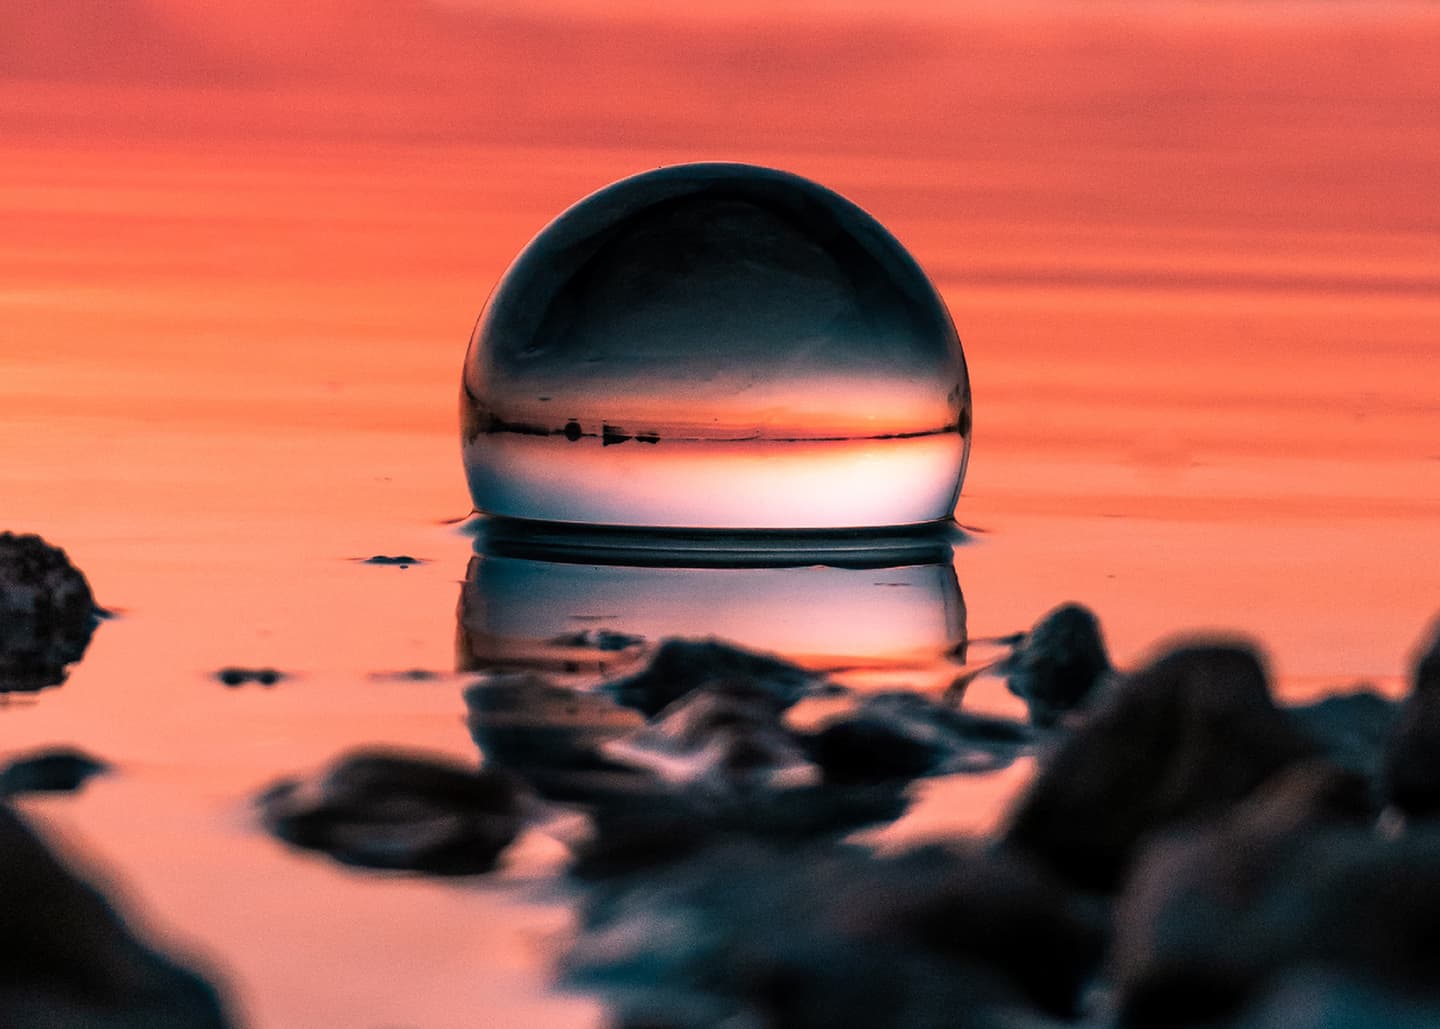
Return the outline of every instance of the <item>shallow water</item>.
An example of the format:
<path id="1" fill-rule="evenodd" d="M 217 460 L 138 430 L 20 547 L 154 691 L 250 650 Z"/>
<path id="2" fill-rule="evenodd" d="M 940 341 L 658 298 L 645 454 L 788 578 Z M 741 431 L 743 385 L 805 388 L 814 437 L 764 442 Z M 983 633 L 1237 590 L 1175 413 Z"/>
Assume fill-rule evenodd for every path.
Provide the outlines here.
<path id="1" fill-rule="evenodd" d="M 735 71 L 744 28 L 623 22 L 602 55 L 579 62 L 520 119 L 471 111 L 473 55 L 436 54 L 429 101 L 390 65 L 367 87 L 234 16 L 206 59 L 239 62 L 261 82 L 290 62 L 271 95 L 241 77 L 220 91 L 194 71 L 164 80 L 83 65 L 0 81 L 0 412 L 0 528 L 39 532 L 66 549 L 115 611 L 64 686 L 0 705 L 0 751 L 73 741 L 119 766 L 77 796 L 24 802 L 45 827 L 118 883 L 144 924 L 219 968 L 252 1026 L 461 1025 L 598 1025 L 597 1005 L 546 991 L 546 961 L 569 916 L 545 884 L 560 847 L 536 834 L 499 878 L 466 885 L 360 873 L 287 851 L 258 831 L 247 801 L 266 782 L 367 741 L 422 747 L 473 759 L 456 668 L 494 648 L 600 626 L 622 632 L 714 631 L 876 677 L 943 686 L 959 610 L 971 639 L 1014 631 L 1065 598 L 1093 606 L 1120 663 L 1133 663 L 1169 634 L 1219 627 L 1263 640 L 1284 694 L 1305 697 L 1363 679 L 1397 690 L 1408 650 L 1440 603 L 1440 408 L 1435 397 L 1440 287 L 1429 184 L 1440 170 L 1434 82 L 1406 74 L 1440 30 L 1432 12 L 1341 7 L 1292 19 L 1235 13 L 1205 23 L 1166 7 L 1129 28 L 1038 13 L 1011 22 L 790 26 L 773 43 L 806 80 Z M 523 556 L 475 558 L 473 538 L 439 522 L 467 513 L 454 404 L 466 338 L 487 290 L 530 233 L 578 196 L 626 172 L 700 156 L 777 163 L 841 190 L 890 226 L 938 282 L 965 342 L 976 402 L 974 451 L 957 518 L 970 532 L 951 558 L 883 569 L 702 572 L 526 567 Z M 991 825 L 1028 771 L 1022 764 L 983 780 L 935 782 L 887 841 Z M 855 43 L 892 54 L 899 87 L 947 103 L 835 107 L 834 89 L 868 82 Z M 499 29 L 519 55 L 543 53 L 561 22 L 519 18 Z M 734 85 L 725 109 L 681 89 L 656 40 L 695 50 L 684 90 Z M 274 666 L 294 676 L 276 686 L 226 689 L 211 677 L 223 665 Z M 586 75 L 612 81 L 606 61 L 626 61 L 636 93 L 600 103 Z M 406 568 L 359 563 L 373 554 L 412 554 L 425 563 Z M 1002 689 L 983 687 L 974 704 L 1013 711 Z M 339 52 L 371 46 L 331 25 Z"/>

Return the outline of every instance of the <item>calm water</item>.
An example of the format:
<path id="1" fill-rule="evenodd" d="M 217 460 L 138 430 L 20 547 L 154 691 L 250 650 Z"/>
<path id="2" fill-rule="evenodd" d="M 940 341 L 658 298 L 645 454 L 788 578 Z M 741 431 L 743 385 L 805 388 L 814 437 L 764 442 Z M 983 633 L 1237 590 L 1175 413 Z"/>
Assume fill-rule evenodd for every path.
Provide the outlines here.
<path id="1" fill-rule="evenodd" d="M 735 63 L 750 39 L 744 24 L 527 19 L 470 27 L 458 13 L 394 15 L 384 33 L 433 47 L 415 68 L 342 16 L 315 15 L 334 48 L 310 55 L 237 8 L 208 27 L 163 3 L 149 9 L 200 55 L 157 78 L 77 44 L 58 68 L 20 63 L 0 84 L 0 456 L 0 527 L 40 532 L 67 549 L 114 610 L 67 685 L 0 707 L 0 751 L 73 741 L 120 766 L 78 796 L 25 803 L 89 867 L 114 877 L 147 926 L 222 970 L 250 1026 L 447 1026 L 600 1024 L 597 1006 L 547 994 L 545 965 L 569 918 L 545 883 L 563 852 L 534 835 L 499 878 L 463 885 L 350 872 L 285 850 L 256 830 L 247 799 L 276 775 L 314 767 L 358 742 L 386 742 L 472 757 L 457 670 L 499 652 L 564 662 L 621 661 L 553 638 L 597 628 L 647 635 L 714 631 L 873 679 L 941 685 L 953 669 L 934 659 L 964 629 L 972 639 L 1013 631 L 1065 598 L 1093 605 L 1122 664 L 1179 630 L 1244 628 L 1265 642 L 1284 692 L 1297 697 L 1366 679 L 1394 689 L 1408 649 L 1440 603 L 1433 558 L 1440 550 L 1439 229 L 1428 185 L 1440 171 L 1437 86 L 1416 70 L 1440 34 L 1434 12 L 1326 6 L 1294 17 L 1164 8 L 1127 27 L 1036 12 L 1016 20 L 777 23 L 772 73 Z M 576 198 L 623 173 L 704 156 L 781 165 L 840 189 L 890 226 L 937 282 L 964 338 L 975 398 L 974 452 L 957 515 L 969 542 L 884 567 L 687 569 L 476 552 L 474 538 L 439 522 L 468 512 L 454 401 L 467 334 L 491 284 L 536 228 Z M 889 841 L 993 824 L 1027 768 L 979 781 L 934 783 Z M 580 59 L 534 96 L 479 77 L 540 59 L 561 40 Z M 272 665 L 295 675 L 274 689 L 225 690 L 209 677 L 225 664 Z M 837 90 L 880 96 L 879 81 L 911 103 L 836 105 Z M 403 552 L 425 560 L 405 570 L 354 559 Z M 442 40 L 497 48 L 490 65 Z M 1003 691 L 986 686 L 973 701 L 1008 711 Z M 696 55 L 680 70 L 658 57 L 678 46 Z M 349 58 L 384 54 L 359 81 Z M 392 676 L 415 667 L 441 673 L 431 682 Z"/>

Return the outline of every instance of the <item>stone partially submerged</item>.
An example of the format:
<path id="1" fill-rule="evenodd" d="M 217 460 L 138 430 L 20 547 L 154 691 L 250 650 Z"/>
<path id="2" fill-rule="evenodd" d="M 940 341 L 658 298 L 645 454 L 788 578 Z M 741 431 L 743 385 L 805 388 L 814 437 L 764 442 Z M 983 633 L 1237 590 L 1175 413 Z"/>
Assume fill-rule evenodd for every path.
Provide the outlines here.
<path id="1" fill-rule="evenodd" d="M 82 1026 L 91 1029 L 222 1029 L 230 1023 L 216 988 L 202 978 L 135 937 L 120 914 L 97 889 L 75 876 L 9 806 L 0 802 L 0 1025 L 20 1029 Z"/>
<path id="2" fill-rule="evenodd" d="M 996 771 L 1007 766 L 1034 744 L 1034 733 L 1023 724 L 1006 719 L 969 714 L 915 693 L 888 690 L 862 697 L 851 711 L 829 720 L 805 738 L 807 747 L 827 782 L 852 783 L 909 780 L 925 776 Z"/>
<path id="3" fill-rule="evenodd" d="M 112 768 L 109 764 L 73 747 L 52 747 L 15 757 L 0 766 L 0 797 L 39 792 L 71 792 L 79 789 L 93 777 L 109 772 Z"/>
<path id="4" fill-rule="evenodd" d="M 591 815 L 595 833 L 580 846 L 576 862 L 597 867 L 643 863 L 653 842 L 653 861 L 664 862 L 677 848 L 660 844 L 663 834 L 701 840 L 732 834 L 791 840 L 833 835 L 898 817 L 908 805 L 903 782 L 827 781 L 809 753 L 806 738 L 783 720 L 788 700 L 746 678 L 710 678 L 649 719 L 604 693 L 565 687 L 534 673 L 491 675 L 466 690 L 470 730 L 488 761 L 521 777 L 544 799 L 577 806 Z"/>
<path id="5" fill-rule="evenodd" d="M 824 677 L 776 656 L 745 650 L 718 640 L 673 638 L 663 641 L 644 668 L 634 674 L 607 682 L 599 688 L 623 705 L 635 708 L 650 718 L 692 691 L 714 682 L 745 683 L 755 690 L 770 694 L 781 708 L 789 707 L 804 696 L 825 686 Z"/>
<path id="6" fill-rule="evenodd" d="M 353 751 L 311 779 L 285 779 L 266 790 L 257 800 L 263 823 L 272 834 L 297 847 L 320 851 L 347 865 L 451 875 L 483 873 L 493 869 L 501 853 L 516 837 L 524 824 L 523 799 L 515 779 L 494 770 L 471 768 L 443 758 L 381 750 Z"/>
<path id="7" fill-rule="evenodd" d="M 0 692 L 33 692 L 64 682 L 68 666 L 82 659 L 101 615 L 85 577 L 69 560 L 64 551 L 50 545 L 38 536 L 0 532 Z"/>

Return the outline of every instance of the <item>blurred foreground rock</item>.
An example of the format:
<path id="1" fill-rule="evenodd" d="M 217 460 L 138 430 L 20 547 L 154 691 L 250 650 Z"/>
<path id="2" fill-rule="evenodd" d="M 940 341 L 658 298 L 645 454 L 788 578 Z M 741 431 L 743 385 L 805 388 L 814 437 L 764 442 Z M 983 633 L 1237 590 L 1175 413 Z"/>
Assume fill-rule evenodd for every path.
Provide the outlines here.
<path id="1" fill-rule="evenodd" d="M 1372 830 L 1367 783 L 1353 774 L 1311 764 L 1295 767 L 1224 817 L 1157 839 L 1138 862 L 1136 873 L 1117 906 L 1111 966 L 1121 1022 L 1128 1025 L 1206 1024 L 1231 1017 L 1280 987 L 1286 977 L 1307 969 L 1325 969 L 1400 995 L 1427 998 L 1428 1005 L 1440 1004 L 1436 941 L 1440 939 L 1440 833 L 1429 831 L 1386 840 Z"/>
<path id="2" fill-rule="evenodd" d="M 1273 703 L 1259 654 L 1247 644 L 1205 644 L 1176 648 L 1117 685 L 1086 722 L 1064 741 L 1043 765 L 1011 815 L 1006 838 L 1011 847 L 1036 856 L 1074 884 L 1106 893 L 1120 887 L 1141 844 L 1152 834 L 1185 822 L 1219 815 L 1283 768 L 1318 755 L 1320 746 L 1301 733 Z"/>
<path id="3" fill-rule="evenodd" d="M 523 824 L 523 799 L 515 780 L 501 773 L 427 756 L 377 750 L 352 752 L 335 762 L 325 772 L 309 780 L 286 779 L 270 787 L 258 799 L 263 824 L 276 836 L 296 846 L 324 852 L 342 863 L 374 868 L 412 870 L 452 876 L 491 871 L 503 850 L 516 838 Z"/>
<path id="4" fill-rule="evenodd" d="M 1026 1013 L 1074 1014 L 1082 988 L 1100 959 L 1103 936 L 1097 914 L 1025 860 L 935 847 L 884 860 L 846 846 L 773 847 L 752 842 L 704 849 L 688 859 L 592 890 L 582 906 L 583 931 L 562 967 L 568 983 L 598 989 L 613 1000 L 623 1025 L 828 1027 L 1015 1026 Z"/>
<path id="5" fill-rule="evenodd" d="M 229 1023 L 216 989 L 203 979 L 137 940 L 119 915 L 97 890 L 72 874 L 9 807 L 0 802 L 0 1026 L 30 1029 L 81 1027 L 99 1029 L 221 1029 Z"/>
<path id="6" fill-rule="evenodd" d="M 1411 678 L 1411 690 L 1402 707 L 1386 749 L 1384 764 L 1384 790 L 1387 800 L 1402 813 L 1417 819 L 1430 819 L 1440 815 L 1440 620 L 1436 620 L 1414 657 Z"/>
<path id="7" fill-rule="evenodd" d="M 0 692 L 33 692 L 64 682 L 68 666 L 82 659 L 101 615 L 84 575 L 71 564 L 64 551 L 50 545 L 37 536 L 0 533 Z"/>
<path id="8" fill-rule="evenodd" d="M 15 757 L 0 767 L 0 797 L 37 792 L 71 792 L 79 789 L 92 777 L 111 771 L 109 764 L 75 748 L 67 747 L 54 747 Z"/>

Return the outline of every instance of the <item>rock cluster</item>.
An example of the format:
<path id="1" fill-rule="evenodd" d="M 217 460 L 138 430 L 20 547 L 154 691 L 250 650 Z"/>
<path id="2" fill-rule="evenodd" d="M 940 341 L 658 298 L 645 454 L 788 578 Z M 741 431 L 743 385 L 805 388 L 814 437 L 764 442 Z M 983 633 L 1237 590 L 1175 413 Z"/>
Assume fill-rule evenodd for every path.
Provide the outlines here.
<path id="1" fill-rule="evenodd" d="M 1261 650 L 1248 640 L 1208 639 L 1175 644 L 1128 674 L 1111 669 L 1093 614 L 1068 604 L 1009 642 L 1013 652 L 994 667 L 1029 705 L 1028 723 L 980 716 L 920 693 L 848 694 L 797 665 L 713 641 L 667 641 L 638 673 L 583 689 L 528 672 L 489 675 L 466 690 L 469 728 L 485 759 L 483 770 L 436 770 L 361 757 L 308 786 L 287 783 L 264 798 L 266 824 L 290 840 L 366 864 L 463 872 L 488 869 L 524 822 L 523 790 L 587 813 L 590 833 L 572 844 L 581 926 L 561 969 L 565 982 L 607 995 L 622 1027 L 918 1027 L 1193 1026 L 1201 1029 L 1435 1024 L 1440 1010 L 1440 760 L 1440 630 L 1419 648 L 1409 697 L 1400 705 L 1363 688 L 1296 707 L 1276 703 Z M 898 818 L 916 781 L 929 776 L 989 773 L 1024 755 L 1039 766 L 994 835 L 885 855 L 843 838 L 853 829 Z M 456 828 L 446 860 L 432 861 L 416 843 L 441 838 L 440 825 Z M 795 714 L 814 700 L 822 713 L 808 721 Z"/>

